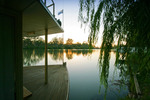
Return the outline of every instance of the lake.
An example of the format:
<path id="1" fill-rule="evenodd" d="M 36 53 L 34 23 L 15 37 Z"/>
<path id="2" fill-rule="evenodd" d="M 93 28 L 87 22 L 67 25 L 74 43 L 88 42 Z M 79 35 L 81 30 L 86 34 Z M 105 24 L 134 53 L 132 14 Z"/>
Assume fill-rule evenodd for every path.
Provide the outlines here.
<path id="1" fill-rule="evenodd" d="M 118 65 L 115 66 L 116 54 L 114 51 L 111 51 L 110 56 L 111 54 L 110 59 L 106 65 L 100 65 L 99 60 L 100 50 L 90 50 L 92 51 L 86 50 L 77 50 L 75 49 L 71 50 L 48 50 L 48 64 L 51 65 L 58 64 L 62 64 L 64 60 L 66 62 L 69 75 L 69 82 L 70 87 L 69 94 L 69 100 L 117 100 L 126 96 L 129 94 L 128 85 L 127 85 L 129 78 L 129 77 L 125 75 L 124 71 L 126 66 L 125 67 L 125 64 L 123 69 Z M 44 65 L 45 61 L 45 57 L 44 50 L 36 49 L 24 49 L 23 52 L 23 61 L 24 67 L 29 66 L 40 65 Z"/>

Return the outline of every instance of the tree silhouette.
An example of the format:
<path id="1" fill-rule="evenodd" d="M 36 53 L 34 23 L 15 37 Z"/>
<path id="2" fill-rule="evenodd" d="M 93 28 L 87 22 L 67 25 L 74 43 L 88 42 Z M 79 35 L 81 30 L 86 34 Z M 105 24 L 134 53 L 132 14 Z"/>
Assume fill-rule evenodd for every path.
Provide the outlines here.
<path id="1" fill-rule="evenodd" d="M 58 44 L 58 42 L 59 42 L 57 37 L 54 37 L 52 40 L 53 45 L 54 44 Z"/>
<path id="2" fill-rule="evenodd" d="M 72 45 L 73 44 L 73 40 L 69 38 L 68 39 L 66 42 L 67 45 Z"/>

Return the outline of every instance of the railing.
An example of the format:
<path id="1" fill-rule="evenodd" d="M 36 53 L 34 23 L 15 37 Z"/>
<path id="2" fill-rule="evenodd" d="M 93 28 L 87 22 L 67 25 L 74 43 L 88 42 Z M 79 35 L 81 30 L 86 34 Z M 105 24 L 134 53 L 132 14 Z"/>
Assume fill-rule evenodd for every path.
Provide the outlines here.
<path id="1" fill-rule="evenodd" d="M 57 21 L 60 26 L 61 26 L 61 22 L 58 18 L 58 21 L 55 17 L 55 5 L 54 0 L 48 0 L 42 0 L 44 5 L 48 8 L 53 6 L 53 16 Z M 63 22 L 63 27 L 64 25 L 64 21 Z M 50 1 L 51 1 L 51 5 L 50 2 Z M 64 19 L 64 15 L 63 18 Z M 48 1 L 49 1 L 49 2 L 48 3 Z M 49 10 L 50 10 L 50 9 L 49 8 Z"/>
<path id="2" fill-rule="evenodd" d="M 54 6 L 53 7 L 53 15 L 55 18 L 55 4 L 53 0 L 50 1 L 53 3 L 47 6 L 47 0 L 43 0 L 43 2 L 47 8 Z"/>

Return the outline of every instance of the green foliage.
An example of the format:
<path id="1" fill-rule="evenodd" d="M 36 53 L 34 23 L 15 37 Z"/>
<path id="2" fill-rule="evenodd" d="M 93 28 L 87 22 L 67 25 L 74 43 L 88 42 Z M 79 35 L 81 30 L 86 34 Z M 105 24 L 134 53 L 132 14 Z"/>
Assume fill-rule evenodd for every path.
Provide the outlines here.
<path id="1" fill-rule="evenodd" d="M 150 69 L 150 3 L 146 0 L 93 0 L 80 0 L 79 19 L 81 22 L 81 24 L 85 23 L 83 24 L 89 25 L 90 32 L 89 37 L 89 44 L 91 45 L 98 41 L 97 40 L 101 24 L 104 28 L 103 33 L 103 41 L 102 39 L 100 58 L 99 58 L 101 74 L 100 78 L 106 77 L 105 81 L 103 78 L 103 83 L 106 87 L 107 85 L 107 77 L 109 66 L 110 51 L 114 42 L 117 41 L 117 46 L 115 46 L 116 51 L 116 66 L 119 62 L 119 60 L 124 60 L 128 67 L 128 71 L 123 71 L 125 67 L 120 67 L 122 72 L 124 73 L 128 73 L 130 76 L 130 90 L 132 91 L 136 91 L 132 88 L 134 88 L 134 84 L 132 80 L 133 78 L 133 73 L 139 73 L 139 76 L 142 77 L 147 80 L 150 80 L 145 77 L 149 75 Z M 95 6 L 96 3 L 98 3 L 98 6 Z"/>
<path id="2" fill-rule="evenodd" d="M 117 39 L 118 41 L 118 45 L 123 45 L 121 44 L 126 43 L 125 45 L 127 48 L 128 51 L 130 47 L 140 47 L 145 48 L 146 46 L 149 50 L 150 46 L 150 33 L 149 29 L 150 25 L 150 4 L 145 0 L 99 0 L 98 5 L 98 7 L 95 7 L 95 4 L 96 0 L 80 0 L 79 19 L 81 22 L 82 23 L 88 24 L 90 29 L 89 41 L 90 45 L 94 44 L 95 41 L 96 43 L 98 32 L 99 34 L 100 25 L 103 25 L 104 28 L 103 33 L 103 39 L 101 47 L 102 49 L 101 53 L 105 52 L 103 48 L 108 49 L 109 52 L 112 47 L 112 43 Z M 101 22 L 102 19 L 102 24 Z"/>
<path id="3" fill-rule="evenodd" d="M 44 48 L 44 44 L 45 44 L 42 38 L 38 37 L 27 37 L 23 38 L 23 48 Z"/>
<path id="4" fill-rule="evenodd" d="M 72 42 L 74 41 L 72 39 L 68 39 L 66 43 L 67 44 L 63 44 L 63 38 L 59 38 L 55 37 L 48 43 L 48 49 L 89 49 L 89 47 L 88 43 L 85 43 L 85 42 L 81 44 L 82 43 L 78 43 L 74 44 Z M 42 40 L 42 39 L 38 37 L 33 37 L 35 38 L 31 37 L 27 37 L 29 38 L 24 38 L 23 41 L 23 48 L 35 48 L 33 49 L 38 48 L 43 48 L 44 50 L 45 46 L 44 40 Z M 93 49 L 98 47 L 92 47 Z"/>

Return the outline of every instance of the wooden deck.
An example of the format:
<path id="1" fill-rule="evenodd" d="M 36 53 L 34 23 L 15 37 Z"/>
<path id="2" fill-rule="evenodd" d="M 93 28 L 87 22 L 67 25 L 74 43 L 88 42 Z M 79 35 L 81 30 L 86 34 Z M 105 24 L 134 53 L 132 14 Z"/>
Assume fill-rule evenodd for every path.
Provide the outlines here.
<path id="1" fill-rule="evenodd" d="M 24 67 L 23 70 L 23 84 L 28 90 L 32 92 L 32 95 L 26 98 L 23 99 L 28 100 L 68 100 L 69 83 L 68 80 L 68 74 L 66 66 L 60 65 L 50 65 L 52 66 L 48 66 L 48 83 L 46 86 L 45 83 L 44 73 L 45 69 L 44 66 L 36 66 Z"/>

